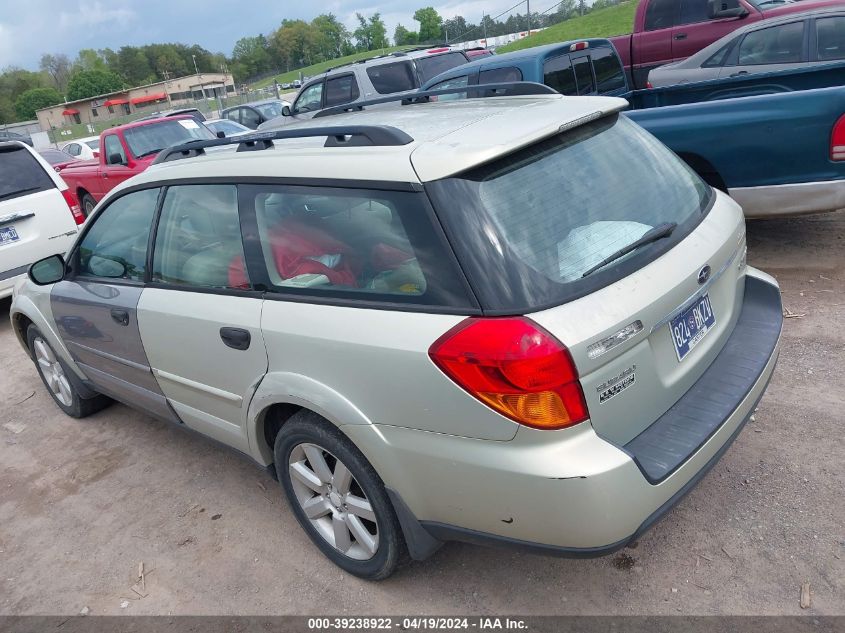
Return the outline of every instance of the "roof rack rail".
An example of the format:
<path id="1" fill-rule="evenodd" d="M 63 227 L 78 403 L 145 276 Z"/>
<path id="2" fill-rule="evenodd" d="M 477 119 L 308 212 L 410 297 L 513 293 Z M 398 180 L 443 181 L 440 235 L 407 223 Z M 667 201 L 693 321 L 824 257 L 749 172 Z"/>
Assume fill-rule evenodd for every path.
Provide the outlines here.
<path id="1" fill-rule="evenodd" d="M 319 118 L 343 113 L 363 110 L 367 106 L 396 102 L 401 102 L 401 105 L 408 105 L 431 102 L 430 98 L 435 96 L 467 93 L 468 98 L 482 98 L 498 96 L 522 96 L 552 94 L 559 95 L 554 89 L 544 84 L 523 81 L 521 82 L 512 82 L 492 83 L 433 90 L 421 91 L 351 103 L 327 108 L 316 113 L 313 118 Z"/>
<path id="2" fill-rule="evenodd" d="M 237 137 L 228 138 L 191 141 L 162 150 L 154 160 L 153 165 L 180 159 L 204 155 L 206 149 L 224 146 L 237 145 L 237 152 L 258 151 L 274 147 L 273 141 L 298 138 L 327 137 L 324 147 L 396 146 L 406 145 L 414 141 L 411 136 L 395 127 L 384 125 L 365 126 L 360 124 L 348 126 L 330 126 L 261 132 Z"/>

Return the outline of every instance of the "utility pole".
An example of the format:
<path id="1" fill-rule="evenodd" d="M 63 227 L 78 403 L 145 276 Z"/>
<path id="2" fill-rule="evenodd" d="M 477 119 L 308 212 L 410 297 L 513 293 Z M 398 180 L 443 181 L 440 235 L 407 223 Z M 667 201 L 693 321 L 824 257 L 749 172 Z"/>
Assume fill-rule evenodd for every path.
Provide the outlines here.
<path id="1" fill-rule="evenodd" d="M 488 48 L 487 35 L 487 31 L 486 14 L 483 14 L 482 17 L 483 35 L 485 44 L 484 49 Z"/>
<path id="2" fill-rule="evenodd" d="M 172 102 L 171 97 L 169 93 L 168 86 L 168 82 L 170 78 L 168 70 L 163 70 L 164 80 L 164 88 L 168 103 L 171 108 L 172 106 Z"/>
<path id="3" fill-rule="evenodd" d="M 527 16 L 528 29 L 526 38 L 530 36 L 531 26 L 531 24 L 530 0 L 526 0 Z"/>

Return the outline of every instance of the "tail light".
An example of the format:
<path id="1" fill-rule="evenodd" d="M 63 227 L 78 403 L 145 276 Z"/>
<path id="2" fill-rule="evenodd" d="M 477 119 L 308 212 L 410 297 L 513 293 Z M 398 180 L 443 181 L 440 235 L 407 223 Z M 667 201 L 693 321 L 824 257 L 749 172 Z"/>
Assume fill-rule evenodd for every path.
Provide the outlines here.
<path id="1" fill-rule="evenodd" d="M 527 318 L 470 318 L 460 323 L 437 340 L 428 351 L 432 361 L 453 381 L 476 398 L 503 415 L 524 425 L 540 429 L 558 429 L 568 427 L 586 420 L 589 415 L 574 363 L 567 349 L 555 337 Z"/>
<path id="2" fill-rule="evenodd" d="M 584 41 L 578 42 L 571 45 L 569 50 L 571 52 L 583 50 L 589 48 L 589 42 Z"/>
<path id="3" fill-rule="evenodd" d="M 646 88 L 648 89 L 652 89 L 654 88 L 653 84 L 649 81 L 647 81 L 646 84 Z"/>
<path id="4" fill-rule="evenodd" d="M 838 161 L 845 161 L 845 113 L 838 120 L 834 126 L 831 137 L 830 150 L 830 154 L 831 160 Z"/>
<path id="5" fill-rule="evenodd" d="M 61 192 L 64 199 L 70 210 L 77 225 L 83 224 L 85 220 L 85 216 L 78 202 L 73 194 L 69 189 L 66 189 Z"/>

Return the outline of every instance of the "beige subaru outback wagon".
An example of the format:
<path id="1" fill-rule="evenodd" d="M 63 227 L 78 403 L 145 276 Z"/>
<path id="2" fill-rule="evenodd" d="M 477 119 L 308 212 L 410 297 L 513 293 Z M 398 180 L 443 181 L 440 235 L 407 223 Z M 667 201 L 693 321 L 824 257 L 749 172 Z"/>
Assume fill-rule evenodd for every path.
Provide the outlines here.
<path id="1" fill-rule="evenodd" d="M 386 578 L 406 555 L 423 560 L 447 540 L 518 547 L 554 555 L 593 556 L 612 552 L 635 540 L 699 481 L 735 439 L 763 393 L 776 363 L 782 320 L 779 290 L 773 278 L 746 265 L 743 212 L 730 198 L 706 185 L 672 153 L 622 114 L 622 99 L 534 95 L 417 104 L 324 117 L 277 132 L 196 143 L 166 151 L 157 164 L 114 190 L 101 202 L 67 254 L 38 261 L 16 293 L 11 310 L 13 327 L 58 407 L 80 418 L 116 400 L 217 439 L 273 469 L 302 528 L 327 557 L 352 574 L 373 579 Z M 236 151 L 205 153 L 204 147 L 226 144 Z"/>

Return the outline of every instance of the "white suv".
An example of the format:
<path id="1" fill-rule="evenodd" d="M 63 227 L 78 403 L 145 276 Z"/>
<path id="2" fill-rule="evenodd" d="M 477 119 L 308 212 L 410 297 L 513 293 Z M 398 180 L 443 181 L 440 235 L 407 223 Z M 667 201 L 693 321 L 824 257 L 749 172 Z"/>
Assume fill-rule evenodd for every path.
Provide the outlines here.
<path id="1" fill-rule="evenodd" d="M 106 405 L 106 395 L 218 439 L 274 470 L 300 524 L 320 550 L 343 569 L 366 578 L 385 578 L 406 554 L 421 560 L 449 539 L 520 547 L 555 555 L 596 556 L 626 546 L 673 506 L 716 462 L 749 418 L 775 367 L 782 321 L 780 294 L 773 278 L 746 265 L 743 212 L 729 197 L 710 188 L 668 149 L 620 113 L 624 99 L 552 95 L 427 103 L 323 118 L 279 132 L 192 143 L 163 151 L 155 165 L 106 195 L 68 255 L 36 262 L 12 306 L 13 327 L 61 409 L 79 417 Z M 236 144 L 238 151 L 203 154 L 205 147 Z"/>
<path id="2" fill-rule="evenodd" d="M 24 143 L 14 141 L 0 143 L 0 298 L 10 296 L 16 282 L 24 276 L 30 264 L 52 253 L 64 253 L 72 244 L 77 234 L 77 225 L 83 222 L 84 218 L 76 201 L 61 178 L 50 165 L 31 148 Z"/>

